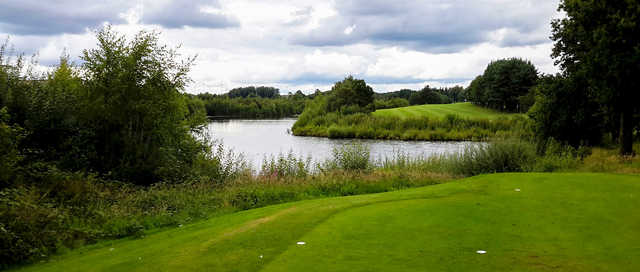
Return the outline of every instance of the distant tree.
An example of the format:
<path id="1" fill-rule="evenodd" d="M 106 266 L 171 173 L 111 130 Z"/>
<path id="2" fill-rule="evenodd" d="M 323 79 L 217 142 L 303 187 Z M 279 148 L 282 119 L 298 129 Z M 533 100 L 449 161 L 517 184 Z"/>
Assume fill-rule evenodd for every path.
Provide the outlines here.
<path id="1" fill-rule="evenodd" d="M 620 120 L 620 154 L 632 154 L 633 132 L 634 126 L 638 126 L 638 121 L 634 119 L 634 111 L 639 111 L 640 63 L 640 2 L 627 0 L 613 1 L 562 0 L 558 8 L 566 13 L 566 17 L 552 21 L 552 40 L 555 41 L 552 55 L 567 77 L 581 77 L 589 81 L 589 87 L 578 90 L 576 94 L 584 96 L 593 91 L 594 98 L 602 105 L 601 109 L 611 116 L 618 115 L 611 120 Z"/>
<path id="2" fill-rule="evenodd" d="M 439 90 L 440 93 L 446 96 L 449 100 L 450 101 L 446 103 L 455 103 L 464 101 L 465 97 L 464 98 L 464 93 L 465 91 L 463 87 L 459 86 L 453 86 L 455 87 L 447 88 L 443 88 Z"/>
<path id="3" fill-rule="evenodd" d="M 365 111 L 374 111 L 374 104 L 373 89 L 367 85 L 365 81 L 360 79 L 354 79 L 353 76 L 349 76 L 342 81 L 335 83 L 331 90 L 331 95 L 329 99 L 328 106 L 329 107 L 328 111 L 339 111 L 344 108 L 351 106 L 355 106 L 361 109 L 357 110 L 358 111 L 362 110 Z"/>
<path id="4" fill-rule="evenodd" d="M 468 100 L 477 105 L 485 107 L 488 107 L 487 100 L 486 92 L 486 88 L 484 83 L 484 79 L 482 75 L 478 75 L 469 85 L 466 90 L 466 95 Z"/>
<path id="5" fill-rule="evenodd" d="M 413 93 L 409 99 L 409 101 L 411 105 L 434 104 L 441 104 L 443 103 L 441 95 L 434 89 L 431 88 L 427 85 L 421 90 L 417 92 Z"/>
<path id="6" fill-rule="evenodd" d="M 293 94 L 292 98 L 295 99 L 299 100 L 307 98 L 306 97 L 306 95 L 300 90 L 299 90 L 294 93 L 296 94 Z"/>
<path id="7" fill-rule="evenodd" d="M 526 96 L 535 85 L 538 77 L 537 71 L 531 62 L 516 58 L 492 61 L 484 71 L 482 78 L 482 85 L 487 107 L 502 111 L 511 112 L 523 112 L 531 105 L 520 105 L 521 97 Z"/>
<path id="8" fill-rule="evenodd" d="M 235 88 L 229 91 L 227 94 L 228 97 L 232 98 L 243 97 L 241 98 L 251 97 L 274 98 L 280 97 L 279 89 L 272 87 L 259 86 L 261 87 L 248 86 L 250 87 L 245 87 Z"/>

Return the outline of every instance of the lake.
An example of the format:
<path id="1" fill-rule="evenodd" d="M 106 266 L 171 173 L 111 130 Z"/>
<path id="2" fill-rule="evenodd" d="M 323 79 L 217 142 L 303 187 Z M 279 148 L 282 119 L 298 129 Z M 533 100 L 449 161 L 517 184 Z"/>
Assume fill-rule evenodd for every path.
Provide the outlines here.
<path id="1" fill-rule="evenodd" d="M 376 160 L 391 156 L 395 153 L 401 152 L 413 157 L 426 156 L 462 151 L 466 145 L 475 144 L 471 142 L 439 142 L 384 140 L 356 139 L 331 139 L 319 137 L 301 137 L 290 134 L 290 130 L 296 119 L 258 120 L 212 120 L 206 127 L 207 131 L 217 140 L 221 140 L 226 148 L 231 148 L 237 153 L 243 153 L 245 157 L 254 167 L 259 168 L 265 156 L 270 156 L 292 152 L 298 157 L 304 157 L 311 156 L 314 162 L 323 161 L 331 156 L 332 148 L 355 143 L 361 143 L 369 147 L 372 159 Z"/>

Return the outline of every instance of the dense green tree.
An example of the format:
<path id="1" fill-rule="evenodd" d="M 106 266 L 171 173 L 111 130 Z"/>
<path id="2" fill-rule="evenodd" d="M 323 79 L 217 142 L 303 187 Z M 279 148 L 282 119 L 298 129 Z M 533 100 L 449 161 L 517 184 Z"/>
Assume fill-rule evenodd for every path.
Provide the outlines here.
<path id="1" fill-rule="evenodd" d="M 372 88 L 366 84 L 365 80 L 359 79 L 354 79 L 353 76 L 349 76 L 342 81 L 335 83 L 331 90 L 331 95 L 328 104 L 328 111 L 340 111 L 344 110 L 353 111 L 373 111 L 374 107 L 373 103 L 374 99 L 373 95 L 374 93 Z"/>
<path id="2" fill-rule="evenodd" d="M 0 189 L 2 189 L 12 182 L 13 176 L 18 163 L 22 157 L 19 148 L 20 141 L 24 137 L 24 133 L 23 129 L 17 126 L 12 126 L 8 124 L 10 119 L 6 107 L 2 107 L 0 110 Z"/>
<path id="3" fill-rule="evenodd" d="M 510 58 L 491 62 L 487 67 L 481 77 L 477 77 L 472 83 L 469 88 L 469 98 L 476 104 L 502 111 L 513 112 L 525 112 L 530 106 L 531 100 L 524 99 L 529 93 L 531 89 L 536 83 L 538 76 L 537 70 L 531 62 L 516 58 Z M 522 106 L 521 102 L 530 102 Z"/>
<path id="4" fill-rule="evenodd" d="M 412 94 L 416 93 L 416 91 L 409 89 L 400 89 L 402 90 L 383 93 L 375 93 L 374 96 L 377 99 L 389 99 L 400 98 L 404 99 L 409 100 Z"/>
<path id="5" fill-rule="evenodd" d="M 111 171 L 116 177 L 134 181 L 138 183 L 148 183 L 163 179 L 181 178 L 180 176 L 189 167 L 198 151 L 198 147 L 189 131 L 197 124 L 189 123 L 189 111 L 184 97 L 180 92 L 188 81 L 187 73 L 194 59 L 179 62 L 177 52 L 159 44 L 157 33 L 141 31 L 130 41 L 114 32 L 108 27 L 97 33 L 98 48 L 83 51 L 82 57 L 83 63 L 82 67 L 86 80 L 86 117 L 95 138 L 94 144 L 96 148 L 92 163 L 101 172 Z"/>
<path id="6" fill-rule="evenodd" d="M 448 103 L 454 103 L 463 102 L 465 99 L 465 90 L 463 87 L 459 86 L 453 86 L 455 87 L 447 88 L 443 88 L 439 90 L 439 92 L 447 97 L 449 101 Z"/>
<path id="7" fill-rule="evenodd" d="M 441 104 L 443 103 L 441 95 L 435 90 L 431 88 L 427 85 L 421 90 L 412 94 L 409 99 L 409 103 L 412 105 L 433 104 Z"/>
<path id="8" fill-rule="evenodd" d="M 600 143 L 604 126 L 603 116 L 599 112 L 599 105 L 591 98 L 580 91 L 587 87 L 586 80 L 575 77 L 568 77 L 560 75 L 555 76 L 544 76 L 539 80 L 539 84 L 535 87 L 536 99 L 535 103 L 528 113 L 533 122 L 533 129 L 538 136 L 541 144 L 546 143 L 546 139 L 553 138 L 558 141 L 569 144 L 575 147 L 582 145 L 591 145 Z"/>
<path id="9" fill-rule="evenodd" d="M 634 111 L 638 111 L 639 104 L 640 70 L 640 2 L 633 0 L 607 1 L 583 0 L 562 0 L 558 8 L 566 13 L 566 17 L 552 21 L 552 40 L 555 42 L 552 55 L 565 74 L 570 77 L 576 76 L 588 79 L 589 87 L 580 90 L 577 95 L 584 95 L 588 92 L 595 92 L 594 98 L 601 104 L 609 116 L 617 115 L 620 122 L 620 130 L 621 154 L 632 154 L 633 128 L 638 124 L 634 117 Z"/>
<path id="10" fill-rule="evenodd" d="M 381 109 L 396 108 L 401 107 L 405 107 L 410 105 L 408 100 L 403 98 L 393 98 L 389 99 L 376 99 L 374 100 L 375 108 L 376 110 Z"/>
<path id="11" fill-rule="evenodd" d="M 251 97 L 274 98 L 280 97 L 279 89 L 272 87 L 259 86 L 261 87 L 248 86 L 250 87 L 245 87 L 235 88 L 229 91 L 227 94 L 230 98 L 243 97 L 241 98 Z"/>
<path id="12" fill-rule="evenodd" d="M 471 81 L 470 85 L 466 88 L 467 99 L 474 104 L 485 107 L 488 107 L 487 102 L 487 96 L 486 98 L 484 79 L 482 75 L 478 75 L 475 79 Z"/>

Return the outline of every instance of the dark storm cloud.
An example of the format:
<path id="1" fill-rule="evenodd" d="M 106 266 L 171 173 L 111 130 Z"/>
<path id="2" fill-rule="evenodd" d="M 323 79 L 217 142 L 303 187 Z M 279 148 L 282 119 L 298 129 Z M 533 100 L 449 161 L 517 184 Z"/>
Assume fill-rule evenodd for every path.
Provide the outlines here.
<path id="1" fill-rule="evenodd" d="M 219 3 L 216 1 L 182 1 L 176 0 L 168 3 L 160 4 L 156 1 L 149 1 L 145 4 L 142 21 L 146 24 L 153 24 L 160 25 L 167 28 L 181 28 L 186 26 L 204 28 L 223 28 L 239 26 L 238 20 L 231 16 L 219 13 L 211 12 L 207 12 L 207 8 L 219 9 Z"/>
<path id="2" fill-rule="evenodd" d="M 118 15 L 128 9 L 126 1 L 74 1 L 70 0 L 50 1 L 24 0 L 10 0 L 8 1 L 0 1 L 0 32 L 18 35 L 52 35 L 64 33 L 82 33 L 88 28 L 99 26 L 103 22 L 119 23 L 124 21 Z"/>
<path id="3" fill-rule="evenodd" d="M 423 1 L 400 0 L 394 1 L 368 0 L 337 1 L 336 8 L 338 14 L 321 22 L 320 27 L 306 34 L 292 38 L 292 43 L 310 46 L 338 46 L 362 42 L 381 43 L 387 45 L 398 45 L 431 52 L 454 52 L 471 45 L 491 40 L 491 34 L 501 29 L 509 29 L 511 34 L 517 34 L 517 40 L 513 38 L 498 42 L 502 45 L 529 45 L 543 43 L 549 39 L 537 29 L 549 26 L 549 21 L 543 19 L 552 17 L 557 5 L 556 1 L 523 1 L 519 0 L 509 1 L 488 1 L 437 0 Z M 344 31 L 350 27 L 355 27 L 349 34 Z"/>

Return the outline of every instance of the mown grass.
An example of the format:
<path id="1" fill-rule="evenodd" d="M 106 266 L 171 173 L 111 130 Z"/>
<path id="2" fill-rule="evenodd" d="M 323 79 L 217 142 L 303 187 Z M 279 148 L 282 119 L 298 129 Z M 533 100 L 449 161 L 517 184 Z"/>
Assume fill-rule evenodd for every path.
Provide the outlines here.
<path id="1" fill-rule="evenodd" d="M 504 113 L 481 107 L 467 102 L 465 103 L 420 105 L 388 109 L 377 110 L 372 114 L 375 116 L 395 117 L 404 118 L 415 118 L 419 117 L 442 118 L 448 115 L 455 115 L 462 118 L 484 119 L 493 120 L 515 117 L 516 116 L 523 116 L 522 114 Z"/>
<path id="2" fill-rule="evenodd" d="M 260 208 L 218 217 L 202 222 L 148 234 L 142 238 L 111 241 L 73 251 L 40 264 L 24 267 L 20 271 L 268 271 L 547 271 L 637 271 L 640 267 L 640 251 L 636 248 L 640 240 L 640 219 L 633 215 L 640 202 L 640 177 L 632 175 L 594 174 L 528 174 L 485 175 L 439 185 L 379 194 L 319 199 Z M 476 250 L 486 250 L 487 254 L 477 254 Z M 297 245 L 297 241 L 305 241 L 305 245 Z"/>

